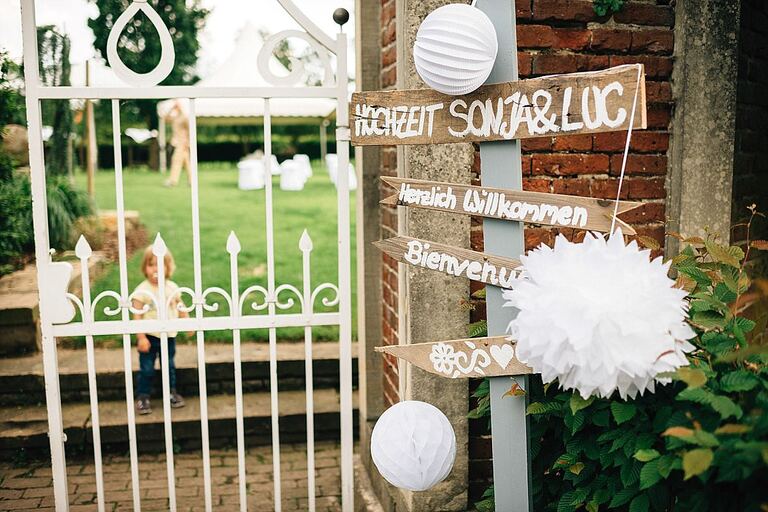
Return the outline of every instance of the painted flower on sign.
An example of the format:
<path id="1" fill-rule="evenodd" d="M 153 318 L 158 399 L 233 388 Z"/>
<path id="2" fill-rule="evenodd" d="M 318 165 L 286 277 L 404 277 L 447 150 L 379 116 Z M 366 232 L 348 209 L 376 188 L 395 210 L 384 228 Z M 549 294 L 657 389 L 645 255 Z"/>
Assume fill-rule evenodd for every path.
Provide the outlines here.
<path id="1" fill-rule="evenodd" d="M 435 370 L 450 376 L 455 366 L 455 355 L 454 347 L 445 343 L 438 343 L 433 346 L 429 358 L 432 363 Z"/>

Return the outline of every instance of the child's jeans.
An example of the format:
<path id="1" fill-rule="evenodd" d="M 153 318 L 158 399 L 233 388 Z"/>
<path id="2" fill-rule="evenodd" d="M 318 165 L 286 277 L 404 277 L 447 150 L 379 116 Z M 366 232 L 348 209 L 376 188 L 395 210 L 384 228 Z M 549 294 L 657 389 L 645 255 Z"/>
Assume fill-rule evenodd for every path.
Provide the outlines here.
<path id="1" fill-rule="evenodd" d="M 155 360 L 160 359 L 161 353 L 161 340 L 155 336 L 147 335 L 150 345 L 150 350 L 147 352 L 139 352 L 140 369 L 138 379 L 137 396 L 149 396 L 152 392 L 154 373 L 155 375 Z M 170 389 L 174 390 L 176 386 L 175 351 L 175 338 L 168 337 L 169 371 Z"/>

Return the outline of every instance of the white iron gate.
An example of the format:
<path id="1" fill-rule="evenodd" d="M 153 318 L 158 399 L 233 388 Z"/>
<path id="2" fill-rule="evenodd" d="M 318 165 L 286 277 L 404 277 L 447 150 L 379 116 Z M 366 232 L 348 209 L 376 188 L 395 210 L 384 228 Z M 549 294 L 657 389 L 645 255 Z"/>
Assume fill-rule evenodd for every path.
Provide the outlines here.
<path id="1" fill-rule="evenodd" d="M 85 336 L 91 408 L 98 510 L 104 511 L 105 501 L 93 336 L 109 334 L 123 335 L 124 363 L 133 502 L 135 511 L 141 508 L 131 358 L 131 335 L 141 332 L 161 332 L 163 402 L 168 405 L 169 389 L 167 332 L 174 331 L 196 331 L 200 403 L 205 510 L 212 510 L 205 358 L 205 331 L 230 329 L 233 333 L 240 510 L 247 509 L 240 330 L 261 328 L 269 331 L 270 390 L 275 510 L 281 509 L 276 328 L 305 327 L 308 484 L 309 508 L 315 510 L 312 381 L 312 327 L 338 324 L 340 352 L 341 492 L 344 512 L 353 510 L 353 429 L 351 329 L 349 185 L 348 181 L 349 141 L 347 95 L 347 38 L 341 31 L 334 39 L 325 34 L 289 0 L 277 0 L 304 30 L 286 30 L 268 38 L 255 62 L 264 78 L 276 87 L 224 87 L 156 86 L 171 71 L 174 60 L 173 44 L 167 28 L 147 0 L 134 0 L 116 21 L 108 40 L 108 59 L 113 70 L 130 87 L 45 87 L 39 79 L 34 0 L 22 0 L 25 74 L 36 255 L 40 293 L 40 313 L 54 493 L 57 510 L 68 511 L 68 491 L 56 342 L 58 336 Z M 152 248 L 158 257 L 159 297 L 151 297 L 159 313 L 156 320 L 131 320 L 132 300 L 128 284 L 121 148 L 120 99 L 189 98 L 194 287 L 183 287 L 176 293 L 190 297 L 189 318 L 168 318 L 168 307 L 178 296 L 166 297 L 163 256 L 167 248 L 159 233 Z M 75 249 L 82 266 L 82 297 L 66 292 L 72 267 L 67 263 L 50 261 L 42 132 L 41 101 L 51 99 L 99 99 L 112 101 L 118 234 L 120 290 L 105 291 L 91 298 L 88 266 L 91 248 L 82 236 Z M 264 131 L 267 262 L 267 287 L 255 285 L 241 291 L 238 282 L 238 255 L 241 243 L 233 232 L 221 252 L 228 252 L 231 268 L 231 289 L 203 288 L 200 241 L 195 104 L 195 98 L 249 98 L 264 102 Z M 271 98 L 332 98 L 336 100 L 338 172 L 337 184 L 338 244 L 338 284 L 324 283 L 312 289 L 310 282 L 311 239 L 307 231 L 297 242 L 303 265 L 303 283 L 276 286 L 271 175 L 271 119 L 269 106 Z M 154 71 L 140 75 L 125 67 L 117 53 L 117 41 L 126 23 L 141 9 L 157 29 L 162 45 L 162 57 Z M 311 87 L 300 86 L 301 70 L 296 68 L 287 76 L 275 76 L 269 69 L 269 58 L 275 45 L 288 37 L 304 39 L 321 57 L 326 72 L 321 86 Z M 169 507 L 176 510 L 173 441 L 170 407 L 163 407 Z M 204 316 L 218 307 L 210 302 L 210 295 L 222 297 L 230 310 L 227 316 Z M 314 312 L 318 300 L 326 307 L 337 307 L 337 312 Z M 95 312 L 100 308 L 113 319 L 96 321 Z M 329 54 L 336 56 L 336 71 L 332 70 Z M 300 313 L 286 311 L 298 302 Z"/>

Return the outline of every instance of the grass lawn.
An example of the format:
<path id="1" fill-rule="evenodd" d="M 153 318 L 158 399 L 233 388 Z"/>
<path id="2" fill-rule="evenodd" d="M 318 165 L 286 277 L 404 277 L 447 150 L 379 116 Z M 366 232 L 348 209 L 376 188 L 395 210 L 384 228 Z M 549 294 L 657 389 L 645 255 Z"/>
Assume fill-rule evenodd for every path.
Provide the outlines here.
<path id="1" fill-rule="evenodd" d="M 230 265 L 225 246 L 230 231 L 235 231 L 243 249 L 239 256 L 240 291 L 254 284 L 267 285 L 266 253 L 265 190 L 240 191 L 237 187 L 237 169 L 232 163 L 207 163 L 200 166 L 199 178 L 200 228 L 203 288 L 218 286 L 230 290 Z M 323 165 L 316 161 L 313 165 L 314 176 L 308 181 L 303 191 L 287 192 L 279 190 L 279 177 L 273 178 L 275 276 L 276 284 L 289 283 L 302 288 L 302 259 L 298 244 L 303 230 L 307 229 L 313 241 L 311 260 L 312 287 L 327 281 L 337 284 L 336 191 Z M 150 243 L 159 231 L 174 256 L 177 268 L 172 280 L 181 286 L 194 287 L 190 189 L 182 176 L 182 183 L 176 188 L 163 188 L 164 175 L 144 169 L 131 168 L 124 171 L 124 193 L 126 209 L 139 211 L 141 222 L 147 227 Z M 116 209 L 114 173 L 102 170 L 96 174 L 96 202 L 100 210 Z M 112 264 L 92 288 L 93 297 L 105 289 L 119 291 L 118 264 Z M 350 193 L 350 204 L 352 263 L 352 319 L 356 318 L 356 282 L 354 243 L 354 193 Z M 132 291 L 143 278 L 139 268 L 143 251 L 138 251 L 128 260 L 129 286 Z M 315 339 L 328 340 L 338 339 L 338 327 L 315 327 Z M 303 328 L 286 328 L 278 330 L 278 339 L 303 339 Z M 249 340 L 268 340 L 268 330 L 244 330 L 243 338 Z M 227 342 L 232 339 L 231 331 L 216 331 L 207 333 L 206 340 Z M 210 300 L 220 302 L 220 311 L 209 315 L 228 313 L 225 301 L 213 293 Z M 85 176 L 81 173 L 77 174 L 78 184 L 84 186 Z M 100 306 L 97 319 L 106 319 Z M 353 337 L 356 337 L 356 322 L 353 322 Z M 321 311 L 323 307 L 318 299 L 316 307 Z M 105 301 L 103 305 L 114 305 Z"/>

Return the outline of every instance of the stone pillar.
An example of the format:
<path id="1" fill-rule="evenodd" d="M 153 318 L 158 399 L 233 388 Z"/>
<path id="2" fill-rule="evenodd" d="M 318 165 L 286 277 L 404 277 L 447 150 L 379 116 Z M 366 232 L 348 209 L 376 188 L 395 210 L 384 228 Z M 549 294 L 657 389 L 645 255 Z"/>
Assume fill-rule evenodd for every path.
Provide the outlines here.
<path id="1" fill-rule="evenodd" d="M 673 74 L 673 93 L 675 105 L 670 153 L 671 165 L 667 180 L 667 203 L 668 229 L 689 236 L 704 234 L 704 228 L 721 236 L 721 240 L 729 240 L 732 192 L 736 108 L 738 47 L 740 1 L 701 0 L 696 2 L 677 1 L 675 17 L 675 62 Z M 668 239 L 667 254 L 675 254 L 680 244 L 674 239 Z"/>
<path id="2" fill-rule="evenodd" d="M 416 368 L 409 368 L 405 382 L 405 395 L 408 399 L 425 401 L 441 409 L 448 417 L 456 433 L 457 455 L 453 471 L 447 480 L 427 492 L 415 493 L 401 491 L 409 511 L 441 511 L 466 510 L 468 473 L 468 385 L 466 380 L 450 380 L 432 375 Z M 405 316 L 404 331 L 401 340 L 408 343 L 455 339 L 465 337 L 470 314 L 461 305 L 461 300 L 469 298 L 469 284 L 467 280 L 411 266 L 403 266 L 406 288 L 404 309 L 399 312 Z M 410 178 L 468 184 L 475 151 L 471 144 L 446 144 L 440 145 L 401 146 L 399 174 Z M 452 2 L 451 0 L 399 0 L 397 4 L 398 89 L 426 88 L 415 70 L 412 54 L 416 33 L 423 19 L 436 8 Z M 400 208 L 400 215 L 404 217 L 404 234 L 458 247 L 470 248 L 470 217 L 413 208 Z"/>
<path id="3" fill-rule="evenodd" d="M 357 254 L 358 344 L 360 428 L 360 456 L 366 467 L 372 468 L 370 458 L 370 432 L 383 409 L 382 371 L 381 356 L 374 352 L 374 347 L 381 345 L 382 328 L 381 252 L 371 243 L 381 238 L 379 196 L 380 149 L 375 146 L 355 147 L 355 158 L 358 174 L 360 178 L 356 198 L 358 205 L 356 211 L 356 234 Z M 356 78 L 358 90 L 378 90 L 380 86 L 381 56 L 380 29 L 380 3 L 356 0 L 355 9 L 356 32 L 358 39 L 356 46 Z"/>

